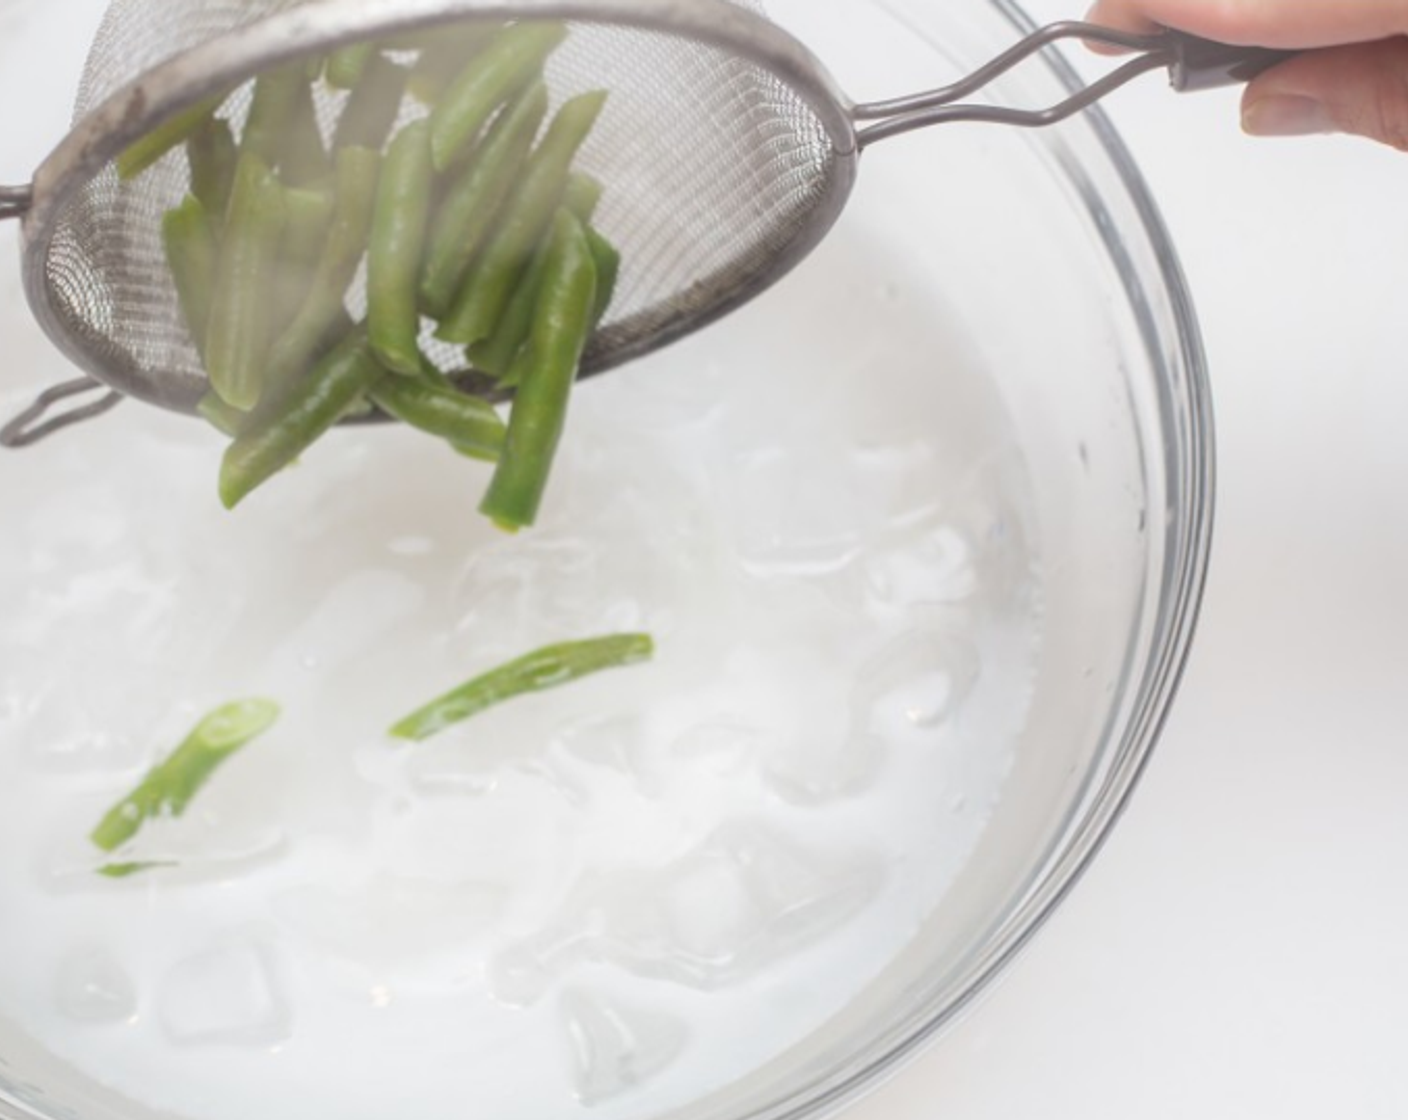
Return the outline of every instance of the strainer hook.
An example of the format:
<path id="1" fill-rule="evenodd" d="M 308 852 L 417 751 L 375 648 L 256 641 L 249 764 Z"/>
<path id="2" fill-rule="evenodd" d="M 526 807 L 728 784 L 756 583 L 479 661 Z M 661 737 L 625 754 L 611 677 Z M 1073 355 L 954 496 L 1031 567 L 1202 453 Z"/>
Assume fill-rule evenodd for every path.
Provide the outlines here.
<path id="1" fill-rule="evenodd" d="M 125 399 L 122 393 L 109 389 L 92 377 L 85 376 L 52 387 L 39 394 L 31 405 L 0 429 L 0 447 L 15 449 L 28 447 L 64 428 L 97 418 L 114 408 Z M 88 403 L 68 403 L 95 393 L 101 395 Z M 66 404 L 65 411 L 56 411 L 57 407 Z"/>
<path id="2" fill-rule="evenodd" d="M 122 394 L 110 390 L 95 379 L 85 376 L 53 387 L 39 394 L 31 405 L 0 429 L 0 447 L 15 449 L 30 446 L 59 430 L 97 417 L 109 411 L 123 400 Z M 0 221 L 23 218 L 32 205 L 33 193 L 31 186 L 0 187 Z M 57 407 L 95 393 L 102 394 L 87 403 L 69 403 L 63 412 L 55 412 Z"/>

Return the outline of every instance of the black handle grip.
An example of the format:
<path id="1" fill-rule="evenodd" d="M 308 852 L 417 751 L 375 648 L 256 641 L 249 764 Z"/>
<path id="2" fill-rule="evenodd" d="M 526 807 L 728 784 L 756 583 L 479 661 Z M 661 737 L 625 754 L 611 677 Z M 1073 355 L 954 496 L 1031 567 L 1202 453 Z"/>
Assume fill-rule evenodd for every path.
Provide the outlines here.
<path id="1" fill-rule="evenodd" d="M 1178 92 L 1189 92 L 1246 83 L 1272 67 L 1295 56 L 1299 52 L 1252 47 L 1236 47 L 1170 31 L 1165 34 L 1173 59 L 1170 65 L 1171 84 Z"/>

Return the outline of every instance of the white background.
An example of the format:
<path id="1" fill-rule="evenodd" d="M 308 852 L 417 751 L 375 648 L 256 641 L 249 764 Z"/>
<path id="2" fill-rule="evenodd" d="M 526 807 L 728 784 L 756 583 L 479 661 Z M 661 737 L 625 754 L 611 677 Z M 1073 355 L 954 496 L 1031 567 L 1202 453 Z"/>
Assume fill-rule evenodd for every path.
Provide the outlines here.
<path id="1" fill-rule="evenodd" d="M 1024 1120 L 1041 1117 L 1123 1120 L 1334 1117 L 1357 1120 L 1408 1116 L 1408 809 L 1408 211 L 1408 157 L 1349 140 L 1249 141 L 1238 133 L 1235 93 L 1175 96 L 1154 75 L 1106 103 L 1144 169 L 1172 230 L 1202 315 L 1220 419 L 1219 529 L 1204 618 L 1186 684 L 1135 804 L 1094 869 L 1010 976 L 962 1025 L 846 1120 Z M 6 108 L 10 165 L 37 142 L 41 123 L 12 101 Z M 1062 0 L 1030 0 L 1043 21 L 1079 14 Z"/>
<path id="2" fill-rule="evenodd" d="M 1106 106 L 1141 164 L 1178 244 L 1204 326 L 1219 419 L 1219 525 L 1202 626 L 1184 688 L 1135 803 L 1093 871 L 1011 974 L 967 1021 L 846 1120 L 1018 1120 L 1073 1117 L 1089 1120 L 1408 1117 L 1408 374 L 1408 156 L 1339 138 L 1257 142 L 1240 136 L 1235 92 L 1175 96 L 1155 74 L 1109 100 Z M 1029 0 L 1041 22 L 1080 15 L 1071 2 Z"/>

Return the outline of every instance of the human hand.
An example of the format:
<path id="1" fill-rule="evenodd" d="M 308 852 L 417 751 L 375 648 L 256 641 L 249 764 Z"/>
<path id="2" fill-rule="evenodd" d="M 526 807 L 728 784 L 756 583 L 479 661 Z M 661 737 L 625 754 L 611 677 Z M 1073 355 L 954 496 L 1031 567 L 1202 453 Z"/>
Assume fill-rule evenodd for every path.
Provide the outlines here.
<path id="1" fill-rule="evenodd" d="M 1103 25 L 1142 33 L 1168 27 L 1224 43 L 1308 51 L 1264 73 L 1247 87 L 1243 102 L 1243 128 L 1252 135 L 1279 136 L 1340 132 L 1366 136 L 1408 152 L 1408 0 L 1097 0 L 1089 19 Z"/>

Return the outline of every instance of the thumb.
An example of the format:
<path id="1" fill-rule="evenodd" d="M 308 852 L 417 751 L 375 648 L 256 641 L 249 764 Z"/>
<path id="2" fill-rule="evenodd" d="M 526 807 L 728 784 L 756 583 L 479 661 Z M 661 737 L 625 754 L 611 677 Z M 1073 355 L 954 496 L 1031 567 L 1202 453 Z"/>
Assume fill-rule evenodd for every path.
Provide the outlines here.
<path id="1" fill-rule="evenodd" d="M 1249 134 L 1265 136 L 1305 135 L 1315 133 L 1341 132 L 1364 136 L 1408 152 L 1408 38 L 1400 37 L 1379 42 L 1314 51 L 1285 62 L 1255 80 L 1246 91 L 1243 104 L 1243 126 Z"/>

